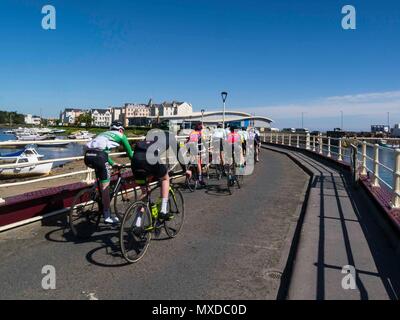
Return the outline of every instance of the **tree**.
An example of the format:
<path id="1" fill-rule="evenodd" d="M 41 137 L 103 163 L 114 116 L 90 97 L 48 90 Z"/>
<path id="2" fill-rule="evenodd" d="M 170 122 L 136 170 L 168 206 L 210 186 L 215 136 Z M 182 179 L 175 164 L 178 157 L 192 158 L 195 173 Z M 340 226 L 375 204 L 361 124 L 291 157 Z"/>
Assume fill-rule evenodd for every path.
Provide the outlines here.
<path id="1" fill-rule="evenodd" d="M 75 122 L 76 122 L 77 125 L 85 124 L 87 128 L 88 127 L 92 125 L 93 119 L 90 113 L 83 113 L 79 115 Z"/>

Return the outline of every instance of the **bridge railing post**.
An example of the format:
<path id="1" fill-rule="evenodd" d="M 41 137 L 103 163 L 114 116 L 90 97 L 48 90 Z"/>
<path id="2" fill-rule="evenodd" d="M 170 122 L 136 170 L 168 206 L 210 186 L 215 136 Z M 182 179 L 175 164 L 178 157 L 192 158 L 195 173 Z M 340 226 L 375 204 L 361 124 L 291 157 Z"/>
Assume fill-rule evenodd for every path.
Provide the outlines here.
<path id="1" fill-rule="evenodd" d="M 313 146 L 312 151 L 315 152 L 316 150 L 316 138 L 314 134 L 313 137 Z"/>
<path id="2" fill-rule="evenodd" d="M 320 132 L 319 139 L 319 154 L 323 154 L 323 140 L 322 135 Z"/>
<path id="3" fill-rule="evenodd" d="M 282 134 L 282 139 L 281 144 L 284 145 L 285 143 L 285 136 L 286 135 Z"/>
<path id="4" fill-rule="evenodd" d="M 361 171 L 360 175 L 362 176 L 366 176 L 367 174 L 367 145 L 366 141 L 363 141 L 362 144 L 362 164 Z"/>
<path id="5" fill-rule="evenodd" d="M 289 133 L 288 140 L 288 146 L 291 146 L 291 139 L 292 135 L 290 134 Z"/>
<path id="6" fill-rule="evenodd" d="M 328 150 L 327 157 L 331 157 L 331 139 L 332 138 L 328 137 Z"/>
<path id="7" fill-rule="evenodd" d="M 264 131 L 263 137 L 263 141 L 265 144 L 266 140 L 266 134 Z"/>
<path id="8" fill-rule="evenodd" d="M 279 142 L 279 135 L 280 134 L 276 133 L 276 138 L 275 143 L 278 144 Z"/>
<path id="9" fill-rule="evenodd" d="M 310 133 L 307 133 L 306 136 L 306 149 L 309 150 L 310 150 Z"/>
<path id="10" fill-rule="evenodd" d="M 392 208 L 400 208 L 400 149 L 396 149 L 395 151 L 393 179 L 393 189 L 392 204 Z"/>
<path id="11" fill-rule="evenodd" d="M 342 161 L 343 160 L 342 145 L 342 138 L 339 138 L 338 145 L 338 161 Z"/>
<path id="12" fill-rule="evenodd" d="M 272 145 L 273 141 L 273 134 L 271 131 L 270 136 L 270 142 Z"/>
<path id="13" fill-rule="evenodd" d="M 299 134 L 297 134 L 297 142 L 296 147 L 299 148 L 300 147 L 299 138 Z"/>
<path id="14" fill-rule="evenodd" d="M 374 156 L 373 160 L 374 164 L 373 167 L 373 171 L 372 186 L 375 187 L 380 187 L 379 178 L 379 146 L 378 144 L 374 144 Z"/>

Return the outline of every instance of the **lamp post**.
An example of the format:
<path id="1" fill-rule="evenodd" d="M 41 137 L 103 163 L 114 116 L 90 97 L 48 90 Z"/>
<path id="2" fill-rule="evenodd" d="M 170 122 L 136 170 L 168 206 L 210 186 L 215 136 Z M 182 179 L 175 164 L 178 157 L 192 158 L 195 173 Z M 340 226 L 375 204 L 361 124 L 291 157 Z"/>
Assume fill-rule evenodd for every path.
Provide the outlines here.
<path id="1" fill-rule="evenodd" d="M 343 131 L 343 111 L 340 111 L 341 117 L 341 131 Z"/>
<path id="2" fill-rule="evenodd" d="M 203 109 L 201 109 L 201 122 L 203 128 L 203 118 L 205 110 Z"/>
<path id="3" fill-rule="evenodd" d="M 226 107 L 225 103 L 228 93 L 226 92 L 221 92 L 221 96 L 223 101 L 223 127 L 225 130 L 225 111 Z"/>
<path id="4" fill-rule="evenodd" d="M 304 129 L 304 116 L 305 112 L 301 112 L 301 128 Z"/>

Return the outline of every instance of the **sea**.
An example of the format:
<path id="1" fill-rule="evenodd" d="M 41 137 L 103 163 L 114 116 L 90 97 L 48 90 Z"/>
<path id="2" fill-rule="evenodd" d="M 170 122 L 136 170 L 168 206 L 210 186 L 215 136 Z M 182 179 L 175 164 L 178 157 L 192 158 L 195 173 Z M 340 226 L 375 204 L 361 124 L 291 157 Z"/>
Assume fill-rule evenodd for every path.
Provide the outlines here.
<path id="1" fill-rule="evenodd" d="M 79 156 L 83 156 L 83 149 L 84 143 L 73 143 L 75 142 L 67 144 L 69 145 L 62 147 L 36 147 L 37 152 L 44 156 L 42 160 L 53 159 L 70 157 Z M 21 145 L 16 148 L 14 146 L 13 148 L 5 147 L 0 146 L 0 156 L 6 154 L 15 152 L 24 148 L 25 147 Z M 5 129 L 0 127 L 0 141 L 14 140 L 16 139 L 15 135 L 11 134 L 4 134 Z M 62 165 L 66 163 L 65 161 L 57 161 L 59 162 L 54 162 L 53 167 Z M 58 138 L 64 138 L 66 137 L 60 136 Z"/>

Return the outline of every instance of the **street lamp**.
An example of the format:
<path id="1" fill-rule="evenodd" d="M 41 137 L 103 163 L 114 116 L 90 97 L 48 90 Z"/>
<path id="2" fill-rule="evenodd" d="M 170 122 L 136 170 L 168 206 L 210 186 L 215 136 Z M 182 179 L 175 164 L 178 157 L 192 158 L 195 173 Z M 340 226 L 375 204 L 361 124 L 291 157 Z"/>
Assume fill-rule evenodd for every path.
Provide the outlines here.
<path id="1" fill-rule="evenodd" d="M 203 109 L 201 109 L 201 122 L 203 128 L 203 118 L 205 110 Z"/>
<path id="2" fill-rule="evenodd" d="M 221 96 L 223 101 L 223 128 L 225 128 L 225 103 L 228 93 L 226 92 L 221 92 Z"/>
<path id="3" fill-rule="evenodd" d="M 304 114 L 307 112 L 301 112 L 301 126 L 303 130 L 304 128 Z"/>
<path id="4" fill-rule="evenodd" d="M 343 111 L 340 111 L 341 115 L 341 131 L 343 131 Z"/>

